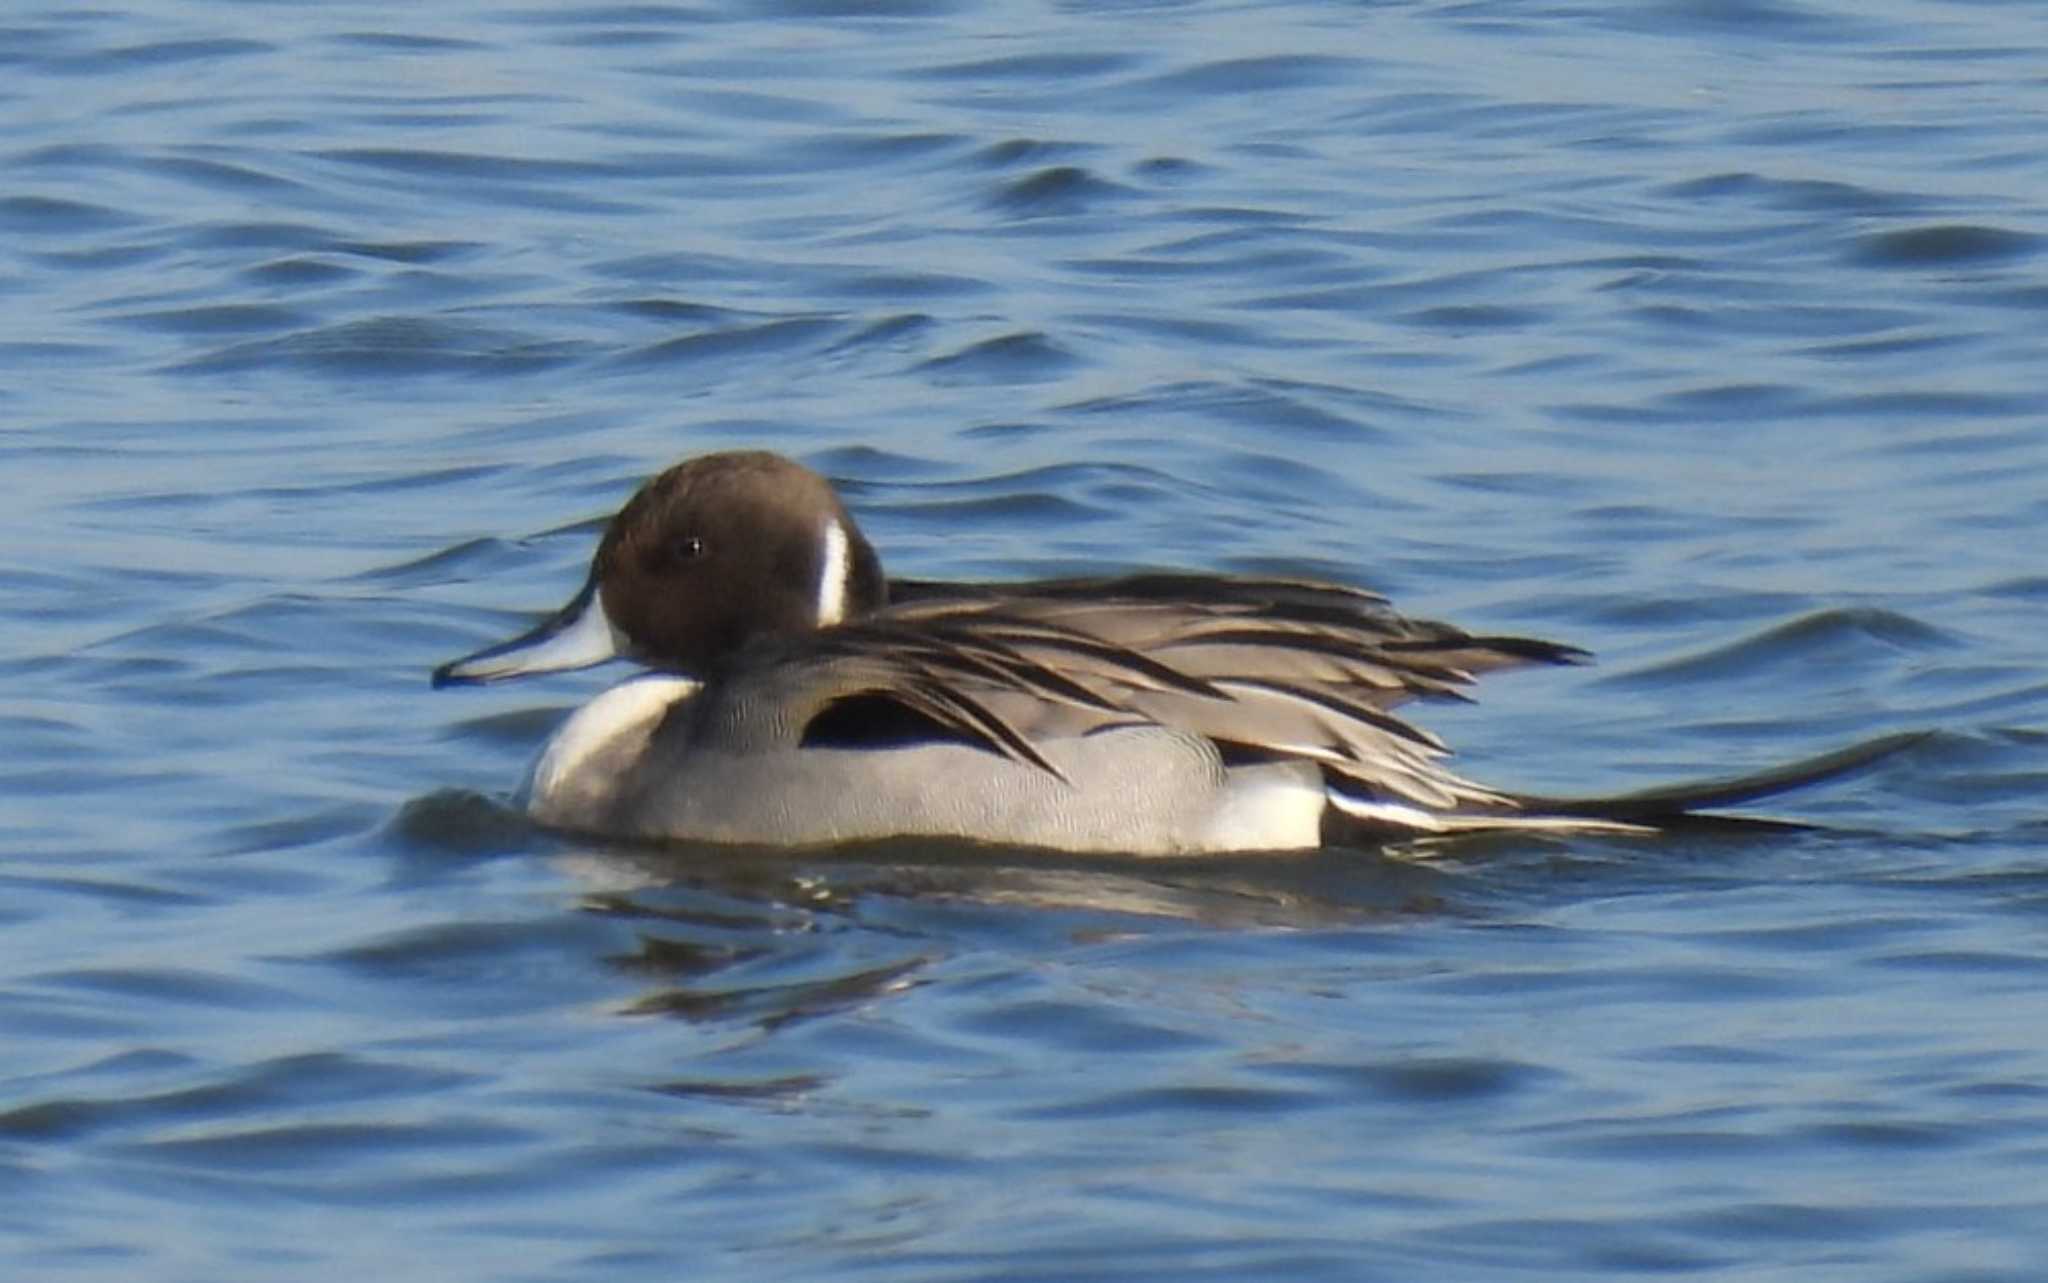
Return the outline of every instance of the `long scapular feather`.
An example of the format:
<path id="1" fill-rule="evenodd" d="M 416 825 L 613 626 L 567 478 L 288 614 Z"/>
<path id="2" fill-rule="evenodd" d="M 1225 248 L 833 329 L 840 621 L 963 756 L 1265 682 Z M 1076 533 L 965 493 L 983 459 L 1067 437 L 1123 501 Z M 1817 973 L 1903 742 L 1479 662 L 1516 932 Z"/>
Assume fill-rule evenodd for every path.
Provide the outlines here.
<path id="1" fill-rule="evenodd" d="M 1220 678 L 1216 685 L 1227 692 L 1242 698 L 1261 695 L 1293 701 L 1306 705 L 1326 716 L 1369 725 L 1398 739 L 1419 745 L 1433 753 L 1442 753 L 1447 750 L 1440 738 L 1396 716 L 1344 698 L 1334 693 L 1295 684 L 1260 678 Z"/>
<path id="2" fill-rule="evenodd" d="M 1160 690 L 1172 690 L 1219 699 L 1222 694 L 1207 680 L 1150 657 L 1140 651 L 1066 629 L 998 619 L 960 631 L 961 636 L 978 644 L 1005 643 L 1054 650 L 1101 666 L 1102 674 L 1130 685 Z M 934 627 L 929 631 L 950 635 L 951 630 Z"/>
<path id="3" fill-rule="evenodd" d="M 1035 748 L 1028 739 L 1002 718 L 959 690 L 939 682 L 913 682 L 882 693 L 902 700 L 941 723 L 977 738 L 996 751 L 1038 768 L 1065 782 L 1068 778 Z"/>

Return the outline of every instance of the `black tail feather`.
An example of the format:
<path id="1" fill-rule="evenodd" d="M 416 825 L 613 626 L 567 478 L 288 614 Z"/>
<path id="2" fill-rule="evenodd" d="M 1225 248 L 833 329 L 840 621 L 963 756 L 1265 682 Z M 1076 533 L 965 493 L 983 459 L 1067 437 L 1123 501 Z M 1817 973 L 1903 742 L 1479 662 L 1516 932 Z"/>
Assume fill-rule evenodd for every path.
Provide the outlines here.
<path id="1" fill-rule="evenodd" d="M 1657 827 L 1695 817 L 1703 809 L 1733 805 L 1790 791 L 1866 769 L 1928 739 L 1932 732 L 1909 732 L 1891 735 L 1750 774 L 1656 787 L 1614 796 L 1583 798 L 1519 796 L 1515 799 L 1532 814 L 1586 818 Z"/>

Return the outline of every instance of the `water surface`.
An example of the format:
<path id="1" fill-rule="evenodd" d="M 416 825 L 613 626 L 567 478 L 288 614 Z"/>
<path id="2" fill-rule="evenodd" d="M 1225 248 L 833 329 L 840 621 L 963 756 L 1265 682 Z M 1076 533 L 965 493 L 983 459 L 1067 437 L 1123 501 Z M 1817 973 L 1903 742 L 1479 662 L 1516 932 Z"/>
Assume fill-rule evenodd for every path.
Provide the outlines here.
<path id="1" fill-rule="evenodd" d="M 2036 1279 L 2048 1264 L 2048 1050 L 2041 1030 L 2048 947 L 2044 342 L 2048 327 L 2048 33 L 2029 4 L 1926 0 L 1609 4 L 280 5 L 137 1 L 15 10 L 0 26 L 0 536 L 0 1021 L 0 1257 L 18 1278 L 743 1279 L 1453 1278 Z M 737 444 L 781 448 L 832 474 L 897 571 L 966 578 L 1168 565 L 1323 574 L 1385 590 L 1414 613 L 1588 645 L 1599 667 L 1496 678 L 1479 706 L 1425 710 L 1473 776 L 1510 787 L 1580 793 L 1746 769 L 1903 729 L 1937 734 L 1882 770 L 1777 807 L 1827 826 L 1808 833 L 1515 841 L 1147 867 L 899 847 L 788 860 L 595 848 L 533 832 L 502 804 L 553 722 L 616 673 L 436 695 L 426 672 L 566 599 L 612 506 L 674 457 Z"/>

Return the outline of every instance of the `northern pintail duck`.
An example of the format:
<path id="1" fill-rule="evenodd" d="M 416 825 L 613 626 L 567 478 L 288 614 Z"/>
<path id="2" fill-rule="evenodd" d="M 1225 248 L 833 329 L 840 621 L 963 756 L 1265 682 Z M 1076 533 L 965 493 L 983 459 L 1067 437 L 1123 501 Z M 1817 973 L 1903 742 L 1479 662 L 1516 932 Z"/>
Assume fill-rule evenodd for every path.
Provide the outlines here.
<path id="1" fill-rule="evenodd" d="M 1174 573 L 978 584 L 886 579 L 876 552 L 826 480 L 785 456 L 733 451 L 690 459 L 649 480 L 608 525 L 581 591 L 534 631 L 439 667 L 434 685 L 479 683 L 627 658 L 653 670 L 606 690 L 570 716 L 542 749 L 522 793 L 530 816 L 551 827 L 623 838 L 798 846 L 916 835 L 1085 852 L 1155 855 L 1314 848 L 1327 841 L 1505 828 L 1643 831 L 1699 806 L 1747 800 L 1860 766 L 1899 746 L 1889 740 L 1738 780 L 1595 800 L 1536 799 L 1487 787 L 1448 771 L 1442 742 L 1392 711 L 1415 698 L 1458 697 L 1477 675 L 1504 668 L 1583 661 L 1578 648 L 1409 619 L 1364 589 L 1305 579 Z"/>

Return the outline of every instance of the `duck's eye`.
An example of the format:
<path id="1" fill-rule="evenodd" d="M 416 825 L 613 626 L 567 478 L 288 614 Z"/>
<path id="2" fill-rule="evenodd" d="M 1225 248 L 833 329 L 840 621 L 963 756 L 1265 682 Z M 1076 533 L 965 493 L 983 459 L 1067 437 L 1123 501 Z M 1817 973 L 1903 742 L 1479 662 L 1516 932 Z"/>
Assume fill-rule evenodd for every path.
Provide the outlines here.
<path id="1" fill-rule="evenodd" d="M 658 575 L 676 571 L 688 564 L 702 559 L 708 551 L 703 537 L 692 535 L 663 540 L 649 540 L 634 550 L 639 564 L 646 573 Z"/>

